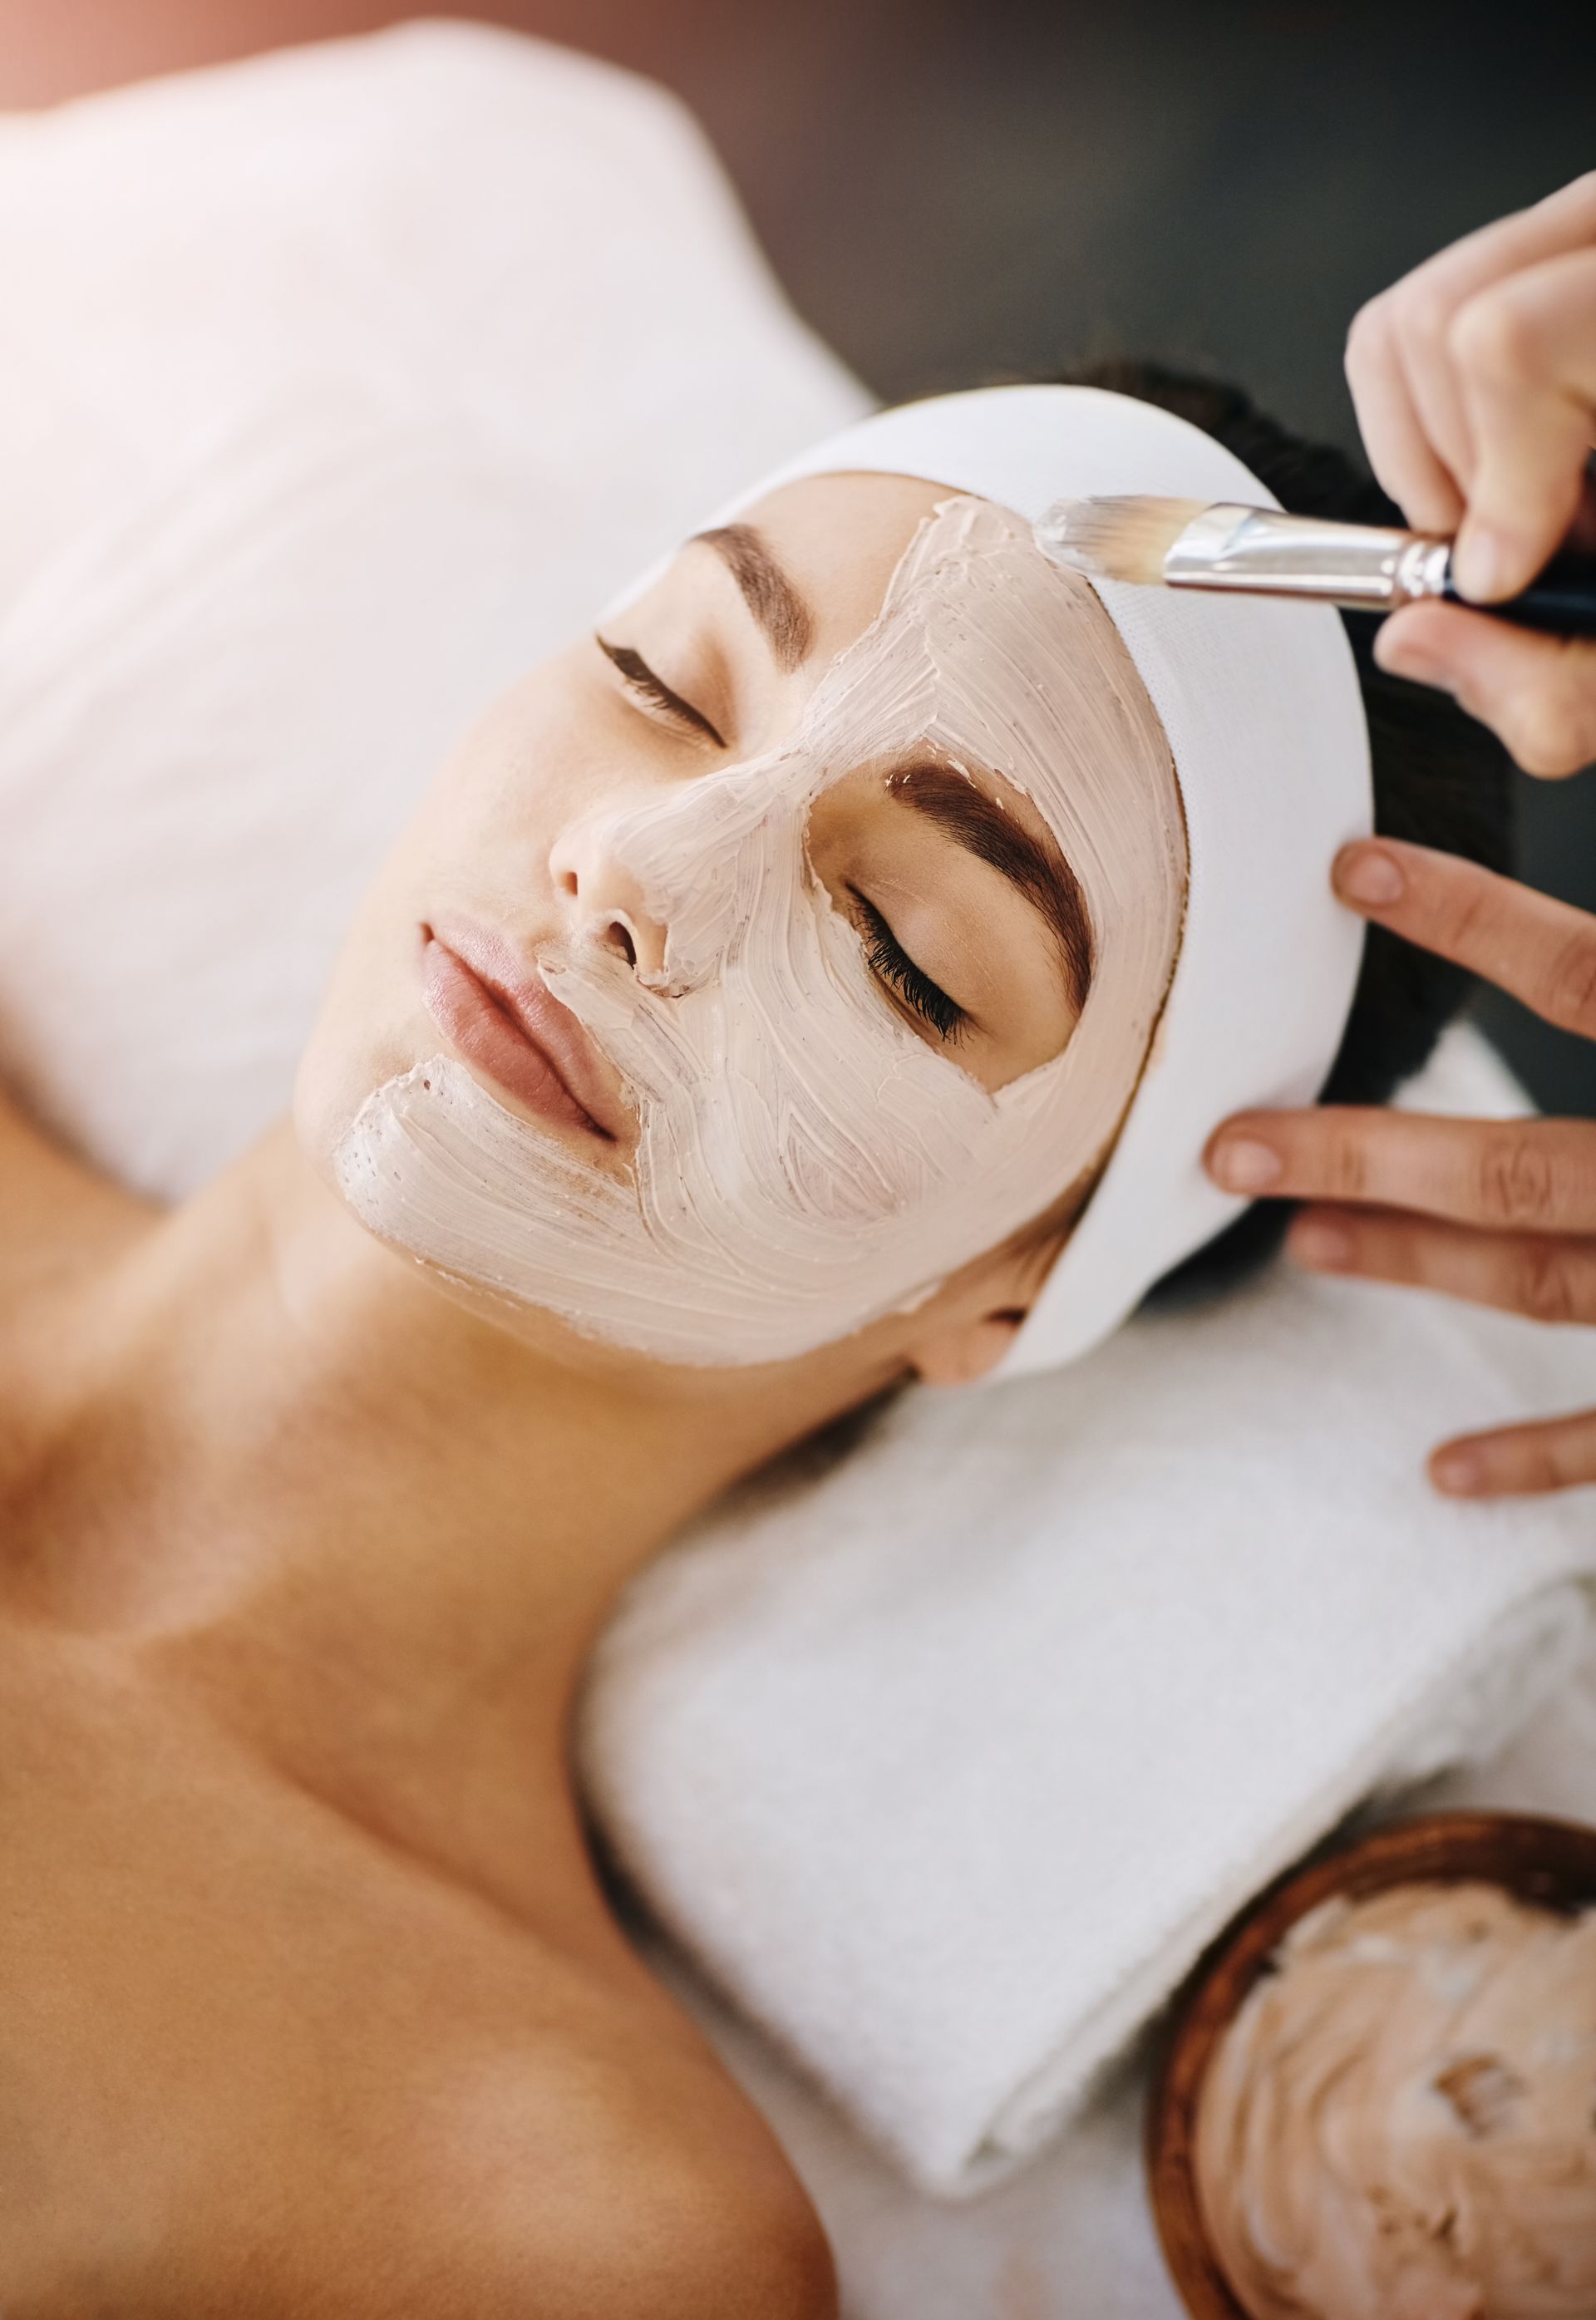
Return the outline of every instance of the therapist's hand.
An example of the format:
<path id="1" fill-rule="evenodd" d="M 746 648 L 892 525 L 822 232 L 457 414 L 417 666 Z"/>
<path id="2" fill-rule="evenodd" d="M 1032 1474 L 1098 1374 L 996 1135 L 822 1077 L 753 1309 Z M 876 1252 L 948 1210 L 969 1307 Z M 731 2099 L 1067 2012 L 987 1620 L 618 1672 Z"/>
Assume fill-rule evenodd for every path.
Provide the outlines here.
<path id="1" fill-rule="evenodd" d="M 1551 1322 L 1596 1322 L 1596 1122 L 1534 1118 L 1501 1122 L 1431 1117 L 1380 1110 L 1324 1108 L 1238 1115 L 1216 1133 L 1207 1154 L 1210 1173 L 1227 1189 L 1253 1195 L 1296 1196 L 1310 1203 L 1293 1222 L 1286 1246 L 1296 1260 L 1313 1269 L 1428 1288 Z M 1337 893 L 1363 916 L 1499 983 L 1555 1026 L 1596 1039 L 1596 918 L 1444 853 L 1380 838 L 1347 847 L 1334 865 Z M 1429 1472 L 1438 1489 L 1467 1497 L 1552 1491 L 1596 1480 L 1596 1409 L 1456 1439 L 1433 1452 Z"/>
<path id="2" fill-rule="evenodd" d="M 1596 439 L 1596 171 L 1528 209 L 1469 235 L 1420 266 L 1359 312 L 1347 341 L 1347 369 L 1365 446 L 1377 477 L 1416 530 L 1457 535 L 1457 585 L 1480 602 L 1511 594 L 1528 583 L 1569 534 L 1591 546 L 1596 503 L 1586 481 L 1588 456 Z M 1375 657 L 1392 673 L 1446 689 L 1497 733 L 1526 771 L 1550 776 L 1569 775 L 1596 757 L 1596 644 L 1534 634 L 1436 601 L 1403 608 L 1382 627 Z"/>

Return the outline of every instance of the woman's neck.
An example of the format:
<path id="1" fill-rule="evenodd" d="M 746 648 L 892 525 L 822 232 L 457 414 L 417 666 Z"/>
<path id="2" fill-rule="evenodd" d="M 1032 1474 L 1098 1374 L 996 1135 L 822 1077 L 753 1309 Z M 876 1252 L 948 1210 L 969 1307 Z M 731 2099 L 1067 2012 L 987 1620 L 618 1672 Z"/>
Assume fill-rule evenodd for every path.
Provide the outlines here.
<path id="1" fill-rule="evenodd" d="M 451 1301 L 412 1264 L 373 1242 L 313 1175 L 285 1128 L 193 1203 L 150 1228 L 79 1310 L 67 1418 L 16 1499 L 34 1549 L 23 1563 L 35 1616 L 137 1640 L 141 1660 L 199 1697 L 222 1723 L 330 1800 L 464 1875 L 529 1835 L 516 1817 L 535 1808 L 536 1767 L 562 1769 L 566 1722 L 583 1662 L 619 1590 L 683 1521 L 803 1427 L 806 1413 L 745 1384 L 680 1395 L 616 1382 L 551 1359 Z"/>

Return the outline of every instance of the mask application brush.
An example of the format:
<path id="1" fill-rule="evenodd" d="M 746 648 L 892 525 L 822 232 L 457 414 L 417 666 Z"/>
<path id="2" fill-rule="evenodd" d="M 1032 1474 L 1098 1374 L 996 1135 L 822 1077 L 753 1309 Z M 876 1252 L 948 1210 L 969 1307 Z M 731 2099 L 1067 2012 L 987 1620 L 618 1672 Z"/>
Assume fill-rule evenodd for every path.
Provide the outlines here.
<path id="1" fill-rule="evenodd" d="M 1300 598 L 1383 613 L 1421 598 L 1441 598 L 1511 623 L 1567 638 L 1596 636 L 1596 556 L 1564 551 L 1553 558 L 1522 593 L 1501 602 L 1474 605 L 1454 585 L 1450 541 L 1403 530 L 1325 521 L 1235 504 L 1138 496 L 1108 496 L 1056 502 L 1034 524 L 1036 542 L 1051 559 L 1085 577 L 1141 585 Z"/>

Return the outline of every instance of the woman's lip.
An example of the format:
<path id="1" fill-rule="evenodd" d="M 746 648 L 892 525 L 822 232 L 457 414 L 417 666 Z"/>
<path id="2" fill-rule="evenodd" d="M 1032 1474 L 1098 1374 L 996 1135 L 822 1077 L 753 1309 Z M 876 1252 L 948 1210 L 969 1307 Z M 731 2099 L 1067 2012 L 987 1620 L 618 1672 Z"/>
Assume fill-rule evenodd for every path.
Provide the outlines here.
<path id="1" fill-rule="evenodd" d="M 462 1055 L 530 1110 L 545 1118 L 572 1125 L 605 1142 L 619 1141 L 619 1101 L 601 1083 L 597 1059 L 587 1034 L 571 1011 L 555 1000 L 540 975 L 529 972 L 507 942 L 494 930 L 454 920 L 445 927 L 422 926 L 424 1001 L 434 1020 Z"/>

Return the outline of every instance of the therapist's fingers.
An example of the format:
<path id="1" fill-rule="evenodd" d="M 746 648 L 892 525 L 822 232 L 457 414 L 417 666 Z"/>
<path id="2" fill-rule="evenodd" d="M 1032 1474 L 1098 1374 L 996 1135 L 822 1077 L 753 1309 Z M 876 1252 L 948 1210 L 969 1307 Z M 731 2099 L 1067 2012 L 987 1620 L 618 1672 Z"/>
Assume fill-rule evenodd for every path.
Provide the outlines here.
<path id="1" fill-rule="evenodd" d="M 1438 1446 L 1431 1455 L 1428 1470 L 1435 1485 L 1448 1495 L 1476 1498 L 1548 1493 L 1596 1482 L 1596 1410 L 1459 1436 Z"/>
<path id="2" fill-rule="evenodd" d="M 1403 331 L 1402 284 L 1365 304 L 1355 319 L 1347 341 L 1345 366 L 1369 464 L 1385 494 L 1399 504 L 1410 527 L 1446 535 L 1455 532 L 1465 507 L 1465 486 L 1432 440 L 1413 387 L 1413 356 Z"/>
<path id="3" fill-rule="evenodd" d="M 1524 587 L 1554 551 L 1572 523 L 1581 498 L 1585 460 L 1596 431 L 1596 247 L 1554 256 L 1492 286 L 1462 305 L 1448 333 L 1474 446 L 1474 470 L 1455 562 L 1459 585 L 1471 596 L 1492 601 Z"/>
<path id="4" fill-rule="evenodd" d="M 1596 916 L 1441 850 L 1381 838 L 1350 844 L 1337 856 L 1332 874 L 1337 893 L 1349 906 L 1410 943 L 1437 953 L 1510 993 L 1549 1023 L 1579 1036 L 1596 1039 Z"/>
<path id="5" fill-rule="evenodd" d="M 1504 353 L 1512 363 L 1525 349 L 1526 332 L 1539 338 L 1539 314 L 1523 321 L 1509 307 L 1500 326 L 1486 304 L 1460 329 L 1465 312 L 1510 283 L 1565 255 L 1587 252 L 1596 244 L 1596 172 L 1591 172 L 1522 211 L 1477 229 L 1425 261 L 1366 304 L 1355 319 L 1347 341 L 1346 371 L 1374 473 L 1413 524 L 1422 530 L 1453 532 L 1474 487 L 1478 466 L 1477 414 L 1470 400 L 1468 369 L 1476 354 L 1492 368 Z M 1557 535 L 1549 529 L 1537 562 L 1550 554 Z M 1576 311 L 1568 324 L 1577 331 L 1581 317 Z"/>
<path id="6" fill-rule="evenodd" d="M 1210 1173 L 1223 1188 L 1248 1197 L 1286 1197 L 1405 1210 L 1498 1230 L 1580 1235 L 1596 1232 L 1596 1123 L 1535 1119 L 1501 1122 L 1422 1115 L 1352 1107 L 1319 1107 L 1303 1111 L 1243 1114 L 1226 1123 L 1211 1144 L 1207 1158 Z"/>
<path id="7" fill-rule="evenodd" d="M 1294 1219 L 1285 1246 L 1293 1259 L 1310 1270 L 1421 1288 L 1549 1323 L 1596 1323 L 1596 1241 L 1552 1234 L 1492 1232 L 1392 1210 L 1315 1205 Z"/>
<path id="8" fill-rule="evenodd" d="M 1432 600 L 1406 606 L 1382 623 L 1374 646 L 1375 659 L 1390 673 L 1450 692 L 1467 712 L 1493 730 L 1519 766 L 1531 775 L 1555 778 L 1572 775 L 1596 759 L 1596 642 L 1556 638 L 1512 627 L 1486 614 Z"/>

